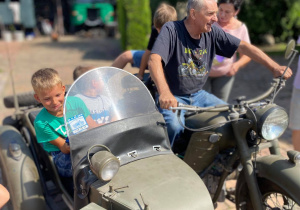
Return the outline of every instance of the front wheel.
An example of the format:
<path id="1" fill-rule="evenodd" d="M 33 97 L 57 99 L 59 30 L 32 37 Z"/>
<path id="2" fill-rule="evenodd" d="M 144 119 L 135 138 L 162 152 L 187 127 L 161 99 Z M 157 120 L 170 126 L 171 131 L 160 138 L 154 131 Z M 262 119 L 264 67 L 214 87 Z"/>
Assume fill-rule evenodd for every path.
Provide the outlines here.
<path id="1" fill-rule="evenodd" d="M 257 177 L 258 185 L 262 194 L 263 208 L 268 210 L 271 209 L 276 210 L 280 209 L 285 210 L 300 210 L 300 207 L 285 190 L 269 180 L 264 178 Z M 253 208 L 249 194 L 247 184 L 242 172 L 239 174 L 241 174 L 238 178 L 236 188 L 236 208 L 239 210 L 252 210 Z"/>

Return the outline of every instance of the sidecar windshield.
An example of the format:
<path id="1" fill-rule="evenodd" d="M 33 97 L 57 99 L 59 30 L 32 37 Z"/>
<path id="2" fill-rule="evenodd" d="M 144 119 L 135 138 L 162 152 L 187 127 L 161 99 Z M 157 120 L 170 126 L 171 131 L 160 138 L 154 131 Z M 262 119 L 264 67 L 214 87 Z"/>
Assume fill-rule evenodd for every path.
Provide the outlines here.
<path id="1" fill-rule="evenodd" d="M 70 140 L 71 142 L 73 136 L 83 132 L 87 132 L 93 128 L 115 122 L 126 118 L 130 118 L 145 114 L 156 112 L 156 107 L 154 101 L 145 85 L 136 77 L 130 73 L 120 69 L 111 67 L 101 67 L 89 71 L 84 74 L 75 81 L 70 88 L 65 98 L 64 113 L 65 126 Z"/>

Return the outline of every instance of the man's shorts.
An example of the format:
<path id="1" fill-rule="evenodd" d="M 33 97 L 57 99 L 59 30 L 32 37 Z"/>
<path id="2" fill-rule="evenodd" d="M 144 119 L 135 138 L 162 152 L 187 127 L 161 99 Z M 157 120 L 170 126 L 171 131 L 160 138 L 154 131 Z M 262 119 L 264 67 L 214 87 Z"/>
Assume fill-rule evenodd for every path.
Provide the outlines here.
<path id="1" fill-rule="evenodd" d="M 131 51 L 133 58 L 133 62 L 132 67 L 135 67 L 140 68 L 142 57 L 145 52 L 144 50 L 131 50 Z"/>
<path id="2" fill-rule="evenodd" d="M 293 90 L 290 105 L 289 122 L 289 128 L 293 130 L 300 130 L 300 89 L 298 89 L 294 87 Z"/>

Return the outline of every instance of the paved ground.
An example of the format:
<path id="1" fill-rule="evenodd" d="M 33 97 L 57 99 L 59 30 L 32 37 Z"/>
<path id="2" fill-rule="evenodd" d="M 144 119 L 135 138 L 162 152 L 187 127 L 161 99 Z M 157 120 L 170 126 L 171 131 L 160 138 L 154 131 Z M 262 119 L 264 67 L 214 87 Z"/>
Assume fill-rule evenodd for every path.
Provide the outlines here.
<path id="1" fill-rule="evenodd" d="M 32 73 L 41 68 L 50 67 L 58 70 L 65 84 L 72 84 L 72 73 L 74 68 L 78 65 L 109 66 L 121 51 L 119 43 L 117 39 L 105 39 L 100 37 L 92 38 L 86 38 L 70 36 L 66 36 L 61 38 L 58 42 L 53 42 L 47 37 L 38 38 L 34 40 L 20 43 L 5 43 L 0 41 L 0 104 L 0 123 L 5 116 L 11 115 L 14 111 L 13 109 L 7 109 L 4 107 L 2 97 L 14 94 L 11 84 L 13 82 L 9 79 L 10 69 L 14 70 L 12 74 L 14 79 L 15 89 L 16 93 L 22 93 L 31 90 L 30 80 Z M 248 66 L 237 74 L 236 81 L 229 101 L 231 101 L 238 96 L 244 95 L 248 98 L 253 97 L 267 89 L 269 86 L 272 76 L 268 70 L 262 67 L 255 62 L 251 62 Z M 292 88 L 293 77 L 287 82 L 286 86 L 280 93 L 275 102 L 289 110 L 289 106 Z M 281 143 L 283 150 L 287 150 L 291 148 L 291 131 L 287 130 L 281 138 Z M 229 201 L 219 203 L 218 209 L 235 209 L 234 205 Z M 283 59 L 283 56 L 274 56 L 273 58 L 281 64 L 286 65 L 287 61 Z M 138 71 L 128 65 L 124 68 L 134 74 Z M 296 70 L 297 63 L 295 60 L 292 65 L 292 69 Z"/>

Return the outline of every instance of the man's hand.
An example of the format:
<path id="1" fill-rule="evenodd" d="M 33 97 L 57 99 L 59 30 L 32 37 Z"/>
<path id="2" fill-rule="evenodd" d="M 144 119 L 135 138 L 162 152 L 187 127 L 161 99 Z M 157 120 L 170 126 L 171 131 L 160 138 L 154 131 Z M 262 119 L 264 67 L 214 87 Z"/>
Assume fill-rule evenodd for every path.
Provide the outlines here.
<path id="1" fill-rule="evenodd" d="M 167 93 L 162 93 L 159 98 L 160 107 L 163 109 L 169 109 L 171 107 L 177 107 L 177 101 L 175 97 L 169 92 Z"/>
<path id="2" fill-rule="evenodd" d="M 275 68 L 272 72 L 275 78 L 282 76 L 282 75 L 286 69 L 288 67 L 284 66 L 279 66 Z M 291 77 L 292 75 L 293 74 L 291 69 L 289 68 L 288 68 L 284 75 L 284 79 L 287 79 Z"/>
<path id="3" fill-rule="evenodd" d="M 250 44 L 243 41 L 241 41 L 237 51 L 242 54 L 246 55 L 255 61 L 263 65 L 268 68 L 272 72 L 274 77 L 280 77 L 284 72 L 286 68 L 286 66 L 281 66 L 279 65 L 266 54 L 261 50 L 253 45 Z M 292 72 L 290 68 L 288 68 L 284 76 L 284 79 L 287 79 L 291 77 L 292 76 Z"/>

